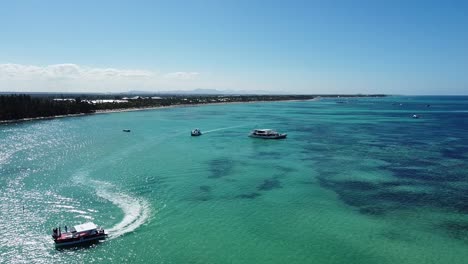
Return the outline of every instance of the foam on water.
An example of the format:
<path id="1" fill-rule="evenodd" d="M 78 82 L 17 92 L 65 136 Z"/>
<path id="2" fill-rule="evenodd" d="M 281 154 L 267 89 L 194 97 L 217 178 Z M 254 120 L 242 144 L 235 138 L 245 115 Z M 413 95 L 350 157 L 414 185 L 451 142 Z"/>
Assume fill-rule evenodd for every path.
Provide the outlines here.
<path id="1" fill-rule="evenodd" d="M 120 208 L 121 208 L 125 215 L 121 222 L 120 222 L 111 228 L 107 229 L 110 238 L 114 238 L 118 237 L 135 230 L 142 225 L 149 219 L 150 213 L 150 207 L 147 201 L 140 198 L 133 197 L 125 193 L 117 191 L 116 187 L 109 183 L 95 180 L 91 181 L 101 188 L 96 190 L 96 194 L 100 197 L 105 199 L 111 202 Z"/>

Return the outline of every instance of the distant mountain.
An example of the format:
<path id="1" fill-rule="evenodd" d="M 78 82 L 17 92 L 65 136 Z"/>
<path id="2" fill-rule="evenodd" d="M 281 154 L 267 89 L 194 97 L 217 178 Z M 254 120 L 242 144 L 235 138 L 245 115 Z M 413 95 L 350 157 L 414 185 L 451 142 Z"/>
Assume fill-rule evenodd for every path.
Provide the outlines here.
<path id="1" fill-rule="evenodd" d="M 201 95 L 242 95 L 246 94 L 253 95 L 251 94 L 261 95 L 265 95 L 282 94 L 280 93 L 262 90 L 228 90 L 206 89 L 195 89 L 193 90 L 182 90 L 164 91 L 160 91 L 156 92 L 152 91 L 130 91 L 127 93 L 132 94 L 174 94 Z"/>

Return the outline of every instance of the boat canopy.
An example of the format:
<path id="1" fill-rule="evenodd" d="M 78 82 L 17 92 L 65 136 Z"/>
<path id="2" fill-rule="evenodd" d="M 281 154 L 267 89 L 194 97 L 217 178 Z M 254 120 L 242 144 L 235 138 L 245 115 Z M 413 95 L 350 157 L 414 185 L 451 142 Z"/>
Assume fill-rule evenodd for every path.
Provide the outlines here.
<path id="1" fill-rule="evenodd" d="M 97 229 L 97 227 L 94 223 L 90 222 L 86 223 L 74 226 L 74 228 L 76 231 L 77 232 L 83 232 L 92 230 Z"/>
<path id="2" fill-rule="evenodd" d="M 271 132 L 274 130 L 270 129 L 256 129 L 253 131 L 260 132 Z"/>

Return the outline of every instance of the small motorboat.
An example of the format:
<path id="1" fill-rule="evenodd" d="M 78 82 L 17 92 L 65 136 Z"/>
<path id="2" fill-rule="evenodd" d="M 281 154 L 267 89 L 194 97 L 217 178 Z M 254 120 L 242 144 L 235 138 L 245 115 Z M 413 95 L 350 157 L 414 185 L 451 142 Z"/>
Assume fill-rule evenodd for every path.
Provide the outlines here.
<path id="1" fill-rule="evenodd" d="M 191 131 L 191 136 L 198 136 L 202 135 L 201 130 L 197 128 Z"/>
<path id="2" fill-rule="evenodd" d="M 123 132 L 131 132 L 131 130 L 129 129 L 123 129 Z"/>
<path id="3" fill-rule="evenodd" d="M 283 139 L 287 137 L 287 134 L 283 133 L 279 133 L 271 129 L 254 129 L 249 135 L 250 137 L 268 139 Z"/>
<path id="4" fill-rule="evenodd" d="M 104 230 L 100 227 L 91 222 L 86 223 L 74 226 L 68 231 L 66 225 L 63 233 L 60 227 L 53 229 L 52 236 L 54 240 L 56 247 L 67 247 L 80 246 L 98 242 L 105 239 L 107 235 Z"/>
<path id="5" fill-rule="evenodd" d="M 416 119 L 420 117 L 419 115 L 415 114 L 411 117 Z"/>

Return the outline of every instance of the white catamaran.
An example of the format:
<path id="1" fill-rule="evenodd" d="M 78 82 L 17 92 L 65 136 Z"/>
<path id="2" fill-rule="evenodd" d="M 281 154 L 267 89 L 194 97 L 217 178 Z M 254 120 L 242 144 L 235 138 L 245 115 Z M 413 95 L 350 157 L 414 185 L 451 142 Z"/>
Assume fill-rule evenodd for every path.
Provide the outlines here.
<path id="1" fill-rule="evenodd" d="M 279 133 L 271 129 L 254 129 L 249 135 L 250 137 L 268 139 L 282 139 L 286 138 L 287 134 L 283 133 Z"/>

